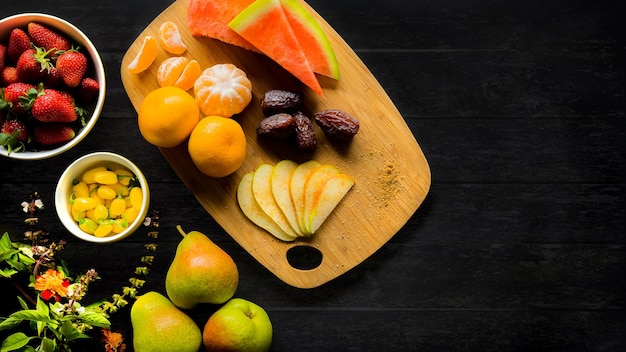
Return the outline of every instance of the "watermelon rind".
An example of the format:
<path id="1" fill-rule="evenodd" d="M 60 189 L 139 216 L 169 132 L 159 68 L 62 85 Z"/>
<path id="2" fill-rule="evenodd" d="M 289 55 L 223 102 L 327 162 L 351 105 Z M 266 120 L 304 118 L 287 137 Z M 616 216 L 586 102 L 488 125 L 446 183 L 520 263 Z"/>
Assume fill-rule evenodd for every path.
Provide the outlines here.
<path id="1" fill-rule="evenodd" d="M 318 94 L 323 95 L 322 89 L 317 78 L 306 57 L 288 21 L 287 16 L 279 0 L 256 0 L 237 15 L 228 25 L 232 29 L 258 49 L 285 69 Z"/>
<path id="2" fill-rule="evenodd" d="M 289 16 L 289 19 L 298 21 L 302 24 L 301 28 L 308 30 L 308 33 L 315 39 L 322 50 L 322 53 L 326 61 L 326 67 L 312 67 L 315 72 L 338 80 L 340 77 L 339 67 L 335 53 L 329 40 L 324 30 L 311 13 L 304 8 L 298 0 L 279 0 L 285 11 L 290 13 L 294 16 Z M 307 57 L 310 56 L 304 45 L 302 47 Z"/>

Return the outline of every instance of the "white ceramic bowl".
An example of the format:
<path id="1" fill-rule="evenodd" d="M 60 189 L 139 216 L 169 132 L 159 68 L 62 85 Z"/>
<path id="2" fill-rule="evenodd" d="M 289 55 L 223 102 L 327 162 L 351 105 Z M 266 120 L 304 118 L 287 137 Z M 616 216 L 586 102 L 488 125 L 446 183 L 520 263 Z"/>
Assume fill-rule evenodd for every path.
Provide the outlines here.
<path id="1" fill-rule="evenodd" d="M 32 21 L 48 26 L 67 35 L 83 48 L 89 59 L 94 78 L 98 81 L 100 90 L 94 107 L 89 109 L 91 116 L 85 118 L 86 124 L 76 135 L 73 139 L 66 143 L 53 148 L 39 151 L 35 151 L 13 152 L 9 154 L 5 147 L 0 147 L 0 155 L 15 159 L 38 160 L 52 157 L 60 154 L 70 149 L 83 140 L 92 129 L 96 123 L 101 113 L 104 103 L 106 88 L 105 72 L 103 64 L 98 51 L 86 35 L 76 27 L 70 23 L 60 18 L 50 15 L 38 13 L 25 13 L 11 16 L 0 20 L 0 40 L 6 43 L 12 29 L 18 27 L 25 29 L 28 23 Z"/>
<path id="2" fill-rule="evenodd" d="M 148 212 L 150 197 L 150 193 L 146 178 L 138 167 L 132 162 L 121 155 L 109 152 L 95 152 L 81 157 L 68 166 L 59 179 L 55 193 L 55 207 L 60 220 L 67 230 L 80 239 L 91 242 L 105 243 L 118 241 L 130 235 L 141 226 Z M 79 179 L 85 171 L 98 166 L 104 166 L 111 170 L 116 169 L 121 167 L 133 173 L 138 181 L 142 190 L 143 200 L 139 214 L 135 220 L 130 224 L 128 228 L 121 233 L 105 237 L 97 237 L 82 230 L 72 216 L 71 211 L 70 197 L 75 179 Z"/>

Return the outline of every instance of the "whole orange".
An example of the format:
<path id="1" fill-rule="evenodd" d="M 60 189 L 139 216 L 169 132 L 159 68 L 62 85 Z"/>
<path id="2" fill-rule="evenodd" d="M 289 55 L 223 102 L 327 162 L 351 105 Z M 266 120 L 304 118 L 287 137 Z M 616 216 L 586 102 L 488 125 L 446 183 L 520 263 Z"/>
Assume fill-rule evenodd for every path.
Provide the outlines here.
<path id="1" fill-rule="evenodd" d="M 242 165 L 246 155 L 246 140 L 244 132 L 239 123 L 232 119 L 219 116 L 207 116 L 198 123 L 191 133 L 188 143 L 188 150 L 193 162 L 202 173 L 208 176 L 218 178 L 227 176 L 233 173 Z"/>
<path id="2" fill-rule="evenodd" d="M 186 139 L 197 124 L 200 118 L 199 108 L 193 96 L 182 89 L 170 86 L 155 89 L 147 95 L 141 104 L 138 113 L 138 125 L 141 133 L 145 140 L 154 145 L 160 147 L 169 148 L 174 147 L 182 143 Z"/>

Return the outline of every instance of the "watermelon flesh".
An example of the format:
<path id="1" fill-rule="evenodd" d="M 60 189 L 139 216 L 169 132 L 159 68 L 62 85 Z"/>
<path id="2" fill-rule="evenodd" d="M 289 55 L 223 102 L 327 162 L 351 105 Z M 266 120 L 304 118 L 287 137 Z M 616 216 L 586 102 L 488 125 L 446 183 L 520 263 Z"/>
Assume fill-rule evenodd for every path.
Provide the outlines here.
<path id="1" fill-rule="evenodd" d="M 329 41 L 323 29 L 309 12 L 296 0 L 280 0 L 282 6 L 288 21 L 310 65 L 314 72 L 338 80 L 340 75 L 339 68 L 335 54 Z"/>
<path id="2" fill-rule="evenodd" d="M 189 0 L 187 11 L 187 25 L 190 29 L 190 33 L 195 36 L 203 36 L 215 39 L 253 51 L 258 52 L 260 51 L 230 28 L 228 27 L 228 23 L 247 7 L 255 1 L 253 0 Z"/>
<path id="3" fill-rule="evenodd" d="M 232 29 L 256 48 L 280 65 L 319 95 L 323 95 L 322 89 L 291 27 L 279 0 L 256 0 L 237 15 L 228 25 Z"/>

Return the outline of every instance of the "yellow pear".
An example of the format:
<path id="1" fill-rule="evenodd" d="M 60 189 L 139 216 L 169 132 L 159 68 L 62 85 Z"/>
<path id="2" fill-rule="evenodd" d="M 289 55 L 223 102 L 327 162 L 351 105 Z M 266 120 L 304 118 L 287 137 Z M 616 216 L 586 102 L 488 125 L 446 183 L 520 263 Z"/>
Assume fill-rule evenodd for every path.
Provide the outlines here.
<path id="1" fill-rule="evenodd" d="M 197 352 L 201 346 L 203 337 L 199 327 L 190 317 L 176 307 L 173 303 L 160 293 L 152 291 L 138 297 L 131 307 L 131 322 L 133 330 L 133 346 L 135 352 Z"/>
<path id="2" fill-rule="evenodd" d="M 185 234 L 179 225 L 178 229 L 184 237 L 178 245 L 175 256 L 168 270 L 165 281 L 167 294 L 172 302 L 178 307 L 184 309 L 190 309 L 201 303 L 221 304 L 232 298 L 238 286 L 239 276 L 237 266 L 231 257 L 205 235 L 197 231 L 193 231 Z"/>
<path id="3" fill-rule="evenodd" d="M 293 241 L 297 238 L 283 231 L 269 215 L 264 212 L 255 199 L 252 189 L 253 172 L 249 172 L 243 176 L 239 184 L 237 192 L 237 197 L 238 203 L 243 213 L 254 223 L 258 226 L 264 229 L 277 238 L 284 241 Z"/>

